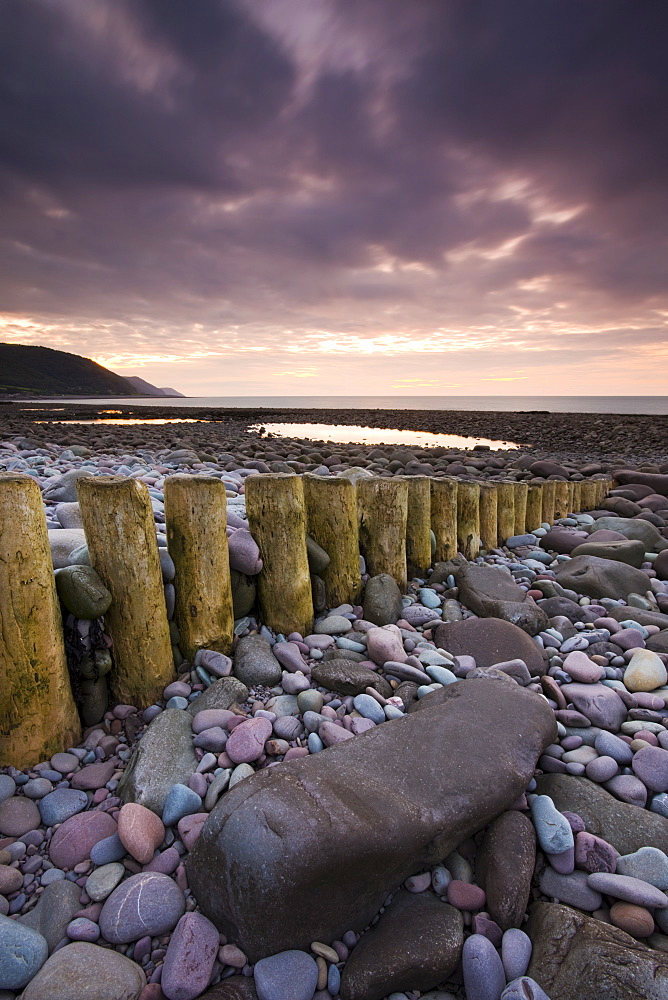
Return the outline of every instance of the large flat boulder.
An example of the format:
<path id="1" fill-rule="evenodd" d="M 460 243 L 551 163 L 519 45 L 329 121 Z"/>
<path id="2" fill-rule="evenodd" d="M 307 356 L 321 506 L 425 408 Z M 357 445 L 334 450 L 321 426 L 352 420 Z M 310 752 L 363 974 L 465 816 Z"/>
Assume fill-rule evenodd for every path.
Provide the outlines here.
<path id="1" fill-rule="evenodd" d="M 456 579 L 459 590 L 459 600 L 481 618 L 497 618 L 510 622 L 519 627 L 530 635 L 535 635 L 549 626 L 547 616 L 514 580 L 509 572 L 491 566 L 466 563 L 460 566 L 456 573 Z"/>
<path id="2" fill-rule="evenodd" d="M 532 676 L 539 676 L 545 673 L 547 665 L 538 646 L 522 629 L 515 625 L 500 619 L 467 619 L 462 621 L 448 622 L 438 626 L 435 631 L 436 645 L 456 656 L 469 655 L 473 657 L 478 667 L 486 667 L 520 657 L 526 664 Z"/>
<path id="3" fill-rule="evenodd" d="M 630 593 L 644 594 L 649 587 L 649 579 L 643 571 L 627 564 L 591 555 L 578 555 L 563 563 L 556 573 L 556 580 L 563 587 L 592 598 L 627 599 Z"/>
<path id="4" fill-rule="evenodd" d="M 616 470 L 610 475 L 622 485 L 629 484 L 637 484 L 647 487 L 655 493 L 668 497 L 668 474 L 648 473 L 644 473 L 631 470 Z"/>
<path id="5" fill-rule="evenodd" d="M 363 930 L 385 900 L 409 876 L 443 859 L 462 841 L 507 809 L 526 788 L 543 748 L 556 739 L 556 722 L 546 700 L 516 685 L 480 680 L 449 685 L 441 702 L 425 699 L 420 711 L 382 725 L 317 754 L 254 773 L 227 793 L 209 816 L 187 863 L 189 883 L 203 913 L 244 950 L 250 962 L 285 949 L 308 949 L 312 940 L 335 941 L 348 929 Z"/>
<path id="6" fill-rule="evenodd" d="M 579 911 L 560 904 L 538 902 L 532 908 L 527 931 L 533 942 L 533 952 L 527 975 L 535 980 L 552 1000 L 633 1000 L 664 1000 L 668 995 L 668 954 L 648 947 L 614 926 L 584 915 Z"/>
<path id="7" fill-rule="evenodd" d="M 643 519 L 617 517 L 613 515 L 601 517 L 597 520 L 589 537 L 592 542 L 601 540 L 595 537 L 599 530 L 610 530 L 622 534 L 625 538 L 641 540 L 647 551 L 659 552 L 668 545 L 668 541 L 664 538 L 653 524 Z"/>
<path id="8" fill-rule="evenodd" d="M 587 831 L 611 843 L 620 854 L 630 854 L 645 846 L 651 846 L 668 853 L 668 819 L 656 813 L 619 800 L 599 785 L 586 778 L 562 774 L 544 774 L 536 778 L 538 794 L 550 795 L 558 810 L 576 813 L 583 819 Z"/>

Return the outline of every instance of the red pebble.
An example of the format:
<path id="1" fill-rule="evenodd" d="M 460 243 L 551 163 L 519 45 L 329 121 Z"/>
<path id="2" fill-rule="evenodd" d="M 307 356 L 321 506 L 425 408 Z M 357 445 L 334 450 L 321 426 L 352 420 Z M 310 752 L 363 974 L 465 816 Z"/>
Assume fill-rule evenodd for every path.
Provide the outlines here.
<path id="1" fill-rule="evenodd" d="M 471 912 L 482 909 L 486 901 L 486 895 L 483 889 L 476 885 L 458 880 L 452 880 L 447 887 L 447 899 L 449 903 L 459 910 Z"/>

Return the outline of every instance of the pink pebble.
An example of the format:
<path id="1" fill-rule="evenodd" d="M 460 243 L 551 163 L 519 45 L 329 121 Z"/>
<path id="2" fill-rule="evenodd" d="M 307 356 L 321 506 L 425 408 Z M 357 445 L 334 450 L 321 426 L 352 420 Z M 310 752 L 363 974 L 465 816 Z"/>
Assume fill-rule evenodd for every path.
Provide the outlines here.
<path id="1" fill-rule="evenodd" d="M 429 888 L 431 884 L 431 874 L 428 872 L 409 877 L 405 882 L 404 886 L 407 890 L 413 893 L 419 893 L 423 892 Z"/>
<path id="2" fill-rule="evenodd" d="M 194 733 L 198 734 L 210 728 L 219 727 L 226 730 L 231 719 L 239 718 L 234 713 L 221 709 L 210 709 L 198 712 L 194 717 L 192 721 L 192 728 Z"/>
<path id="3" fill-rule="evenodd" d="M 196 813 L 180 819 L 177 826 L 180 839 L 188 851 L 192 850 L 198 838 L 202 828 L 208 817 L 209 813 Z"/>
<path id="4" fill-rule="evenodd" d="M 659 746 L 658 740 L 655 734 L 648 731 L 641 730 L 634 734 L 634 739 L 639 739 L 643 740 L 653 746 Z"/>
<path id="5" fill-rule="evenodd" d="M 309 751 L 307 747 L 291 747 L 286 753 L 284 757 L 284 761 L 301 758 L 309 755 Z"/>
<path id="6" fill-rule="evenodd" d="M 458 880 L 453 880 L 448 884 L 447 891 L 447 900 L 451 905 L 460 910 L 470 912 L 480 910 L 484 907 L 486 900 L 486 894 L 479 886 Z"/>
<path id="7" fill-rule="evenodd" d="M 244 721 L 232 731 L 225 748 L 227 754 L 235 764 L 252 762 L 258 760 L 262 755 L 265 742 L 272 736 L 272 725 L 268 720 L 259 717 Z"/>

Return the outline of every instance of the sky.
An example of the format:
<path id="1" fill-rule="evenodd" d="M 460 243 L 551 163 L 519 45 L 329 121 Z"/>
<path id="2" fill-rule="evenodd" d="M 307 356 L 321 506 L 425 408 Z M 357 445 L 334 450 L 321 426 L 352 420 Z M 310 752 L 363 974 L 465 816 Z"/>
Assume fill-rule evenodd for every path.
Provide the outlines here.
<path id="1" fill-rule="evenodd" d="M 657 0 L 164 0 L 5 0 L 0 8 L 0 341 L 53 347 L 93 358 L 113 370 L 193 395 L 635 395 L 668 394 L 668 5 Z"/>

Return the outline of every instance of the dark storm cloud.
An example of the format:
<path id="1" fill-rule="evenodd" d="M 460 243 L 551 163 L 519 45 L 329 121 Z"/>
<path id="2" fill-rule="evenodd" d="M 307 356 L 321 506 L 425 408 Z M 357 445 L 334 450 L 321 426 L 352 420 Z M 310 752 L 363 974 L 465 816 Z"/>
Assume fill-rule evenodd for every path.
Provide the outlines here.
<path id="1" fill-rule="evenodd" d="M 42 329 L 76 350 L 78 344 L 108 355 L 121 350 L 132 330 L 138 356 L 158 336 L 164 353 L 185 350 L 183 343 L 245 349 L 229 330 L 246 330 L 254 345 L 280 351 L 288 327 L 294 344 L 312 345 L 315 332 L 362 338 L 388 333 L 419 342 L 443 329 L 494 351 L 515 344 L 566 337 L 568 330 L 605 331 L 609 344 L 628 344 L 628 331 L 657 331 L 646 343 L 660 343 L 668 267 L 666 226 L 668 159 L 668 62 L 664 56 L 668 7 L 615 0 L 296 0 L 7 0 L 0 11 L 0 311 L 34 319 L 23 339 L 43 343 Z"/>

